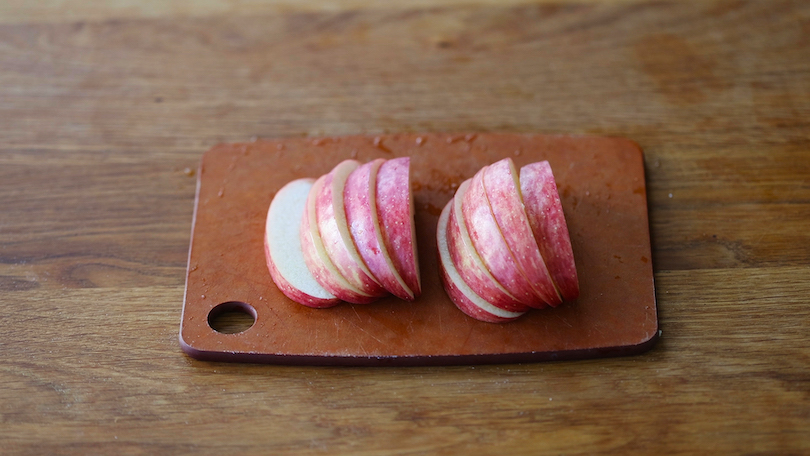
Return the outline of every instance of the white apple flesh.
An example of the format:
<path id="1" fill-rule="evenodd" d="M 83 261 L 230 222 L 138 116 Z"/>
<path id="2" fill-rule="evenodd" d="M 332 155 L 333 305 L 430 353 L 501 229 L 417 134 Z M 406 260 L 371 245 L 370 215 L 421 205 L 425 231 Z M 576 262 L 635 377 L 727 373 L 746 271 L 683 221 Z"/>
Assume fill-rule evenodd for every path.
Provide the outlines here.
<path id="1" fill-rule="evenodd" d="M 487 268 L 472 244 L 468 230 L 462 216 L 462 200 L 468 188 L 470 182 L 469 178 L 459 186 L 453 199 L 448 223 L 447 240 L 451 258 L 456 269 L 466 284 L 478 295 L 493 305 L 502 309 L 516 312 L 528 310 L 528 306 L 519 302 L 504 288 L 496 281 Z"/>
<path id="2" fill-rule="evenodd" d="M 305 262 L 299 239 L 299 232 L 308 194 L 313 184 L 314 179 L 298 179 L 287 184 L 278 191 L 270 204 L 266 221 L 264 241 L 266 261 L 271 277 L 281 292 L 290 299 L 303 305 L 316 308 L 332 307 L 341 301 L 326 290 L 314 279 Z"/>
<path id="3" fill-rule="evenodd" d="M 544 307 L 548 304 L 554 306 L 560 304 L 562 300 L 555 287 L 530 225 L 521 195 L 518 173 L 511 158 L 506 158 L 486 167 L 483 173 L 483 185 L 494 217 L 518 267 L 524 274 L 536 294 L 543 303 L 540 307 Z"/>
<path id="4" fill-rule="evenodd" d="M 344 200 L 346 220 L 353 241 L 359 254 L 371 273 L 387 291 L 403 300 L 410 301 L 415 299 L 414 293 L 407 285 L 399 274 L 384 244 L 383 236 L 377 215 L 376 188 L 379 167 L 387 160 L 377 159 L 357 167 L 348 177 L 344 190 Z"/>
<path id="5" fill-rule="evenodd" d="M 563 299 L 568 300 L 576 299 L 579 295 L 579 284 L 570 237 L 556 183 L 550 166 L 547 160 L 523 166 L 520 171 L 521 190 L 525 204 L 529 222 L 541 253 L 546 262 L 549 271 Z"/>
<path id="6" fill-rule="evenodd" d="M 402 157 L 388 160 L 380 166 L 377 174 L 376 187 L 377 224 L 381 229 L 383 243 L 396 270 L 416 298 L 421 294 L 421 285 L 414 220 L 414 203 L 411 190 L 410 179 L 410 157 Z"/>
<path id="7" fill-rule="evenodd" d="M 464 281 L 452 261 L 447 237 L 448 225 L 453 208 L 453 201 L 451 200 L 442 211 L 437 228 L 437 240 L 441 278 L 445 289 L 452 302 L 463 312 L 474 319 L 495 323 L 502 323 L 514 320 L 522 316 L 525 312 L 514 312 L 505 310 L 495 306 L 485 299 L 475 293 Z"/>
<path id="8" fill-rule="evenodd" d="M 348 177 L 361 164 L 355 160 L 345 160 L 337 165 L 330 173 L 326 174 L 319 192 L 316 196 L 316 215 L 318 230 L 327 254 L 338 271 L 348 283 L 365 294 L 380 297 L 388 294 L 372 274 L 359 254 L 351 235 L 344 203 L 344 191 Z"/>
<path id="9" fill-rule="evenodd" d="M 341 274 L 335 266 L 327 253 L 318 229 L 316 210 L 317 195 L 321 192 L 321 188 L 325 183 L 326 174 L 315 181 L 308 195 L 300 228 L 300 240 L 305 262 L 315 280 L 325 289 L 341 300 L 357 304 L 364 304 L 376 301 L 378 297 L 370 295 L 349 283 Z"/>

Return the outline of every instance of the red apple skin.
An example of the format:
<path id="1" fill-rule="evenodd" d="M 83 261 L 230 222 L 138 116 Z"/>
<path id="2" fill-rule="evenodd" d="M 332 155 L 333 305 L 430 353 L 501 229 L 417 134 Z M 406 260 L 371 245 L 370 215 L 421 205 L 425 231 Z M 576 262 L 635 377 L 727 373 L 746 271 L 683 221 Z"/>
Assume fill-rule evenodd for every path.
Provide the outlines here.
<path id="1" fill-rule="evenodd" d="M 510 250 L 518 266 L 530 283 L 535 293 L 544 304 L 555 306 L 560 304 L 562 300 L 555 287 L 543 257 L 534 237 L 527 215 L 521 193 L 517 170 L 511 158 L 505 158 L 486 167 L 483 173 L 483 184 L 493 215 Z"/>
<path id="2" fill-rule="evenodd" d="M 383 241 L 395 268 L 415 297 L 421 295 L 421 285 L 414 222 L 414 203 L 411 190 L 409 169 L 410 163 L 410 157 L 402 157 L 388 160 L 380 166 L 377 176 L 376 189 L 376 196 L 378 223 L 381 228 Z"/>
<path id="3" fill-rule="evenodd" d="M 322 287 L 342 301 L 358 304 L 365 304 L 375 301 L 379 298 L 364 293 L 350 284 L 338 271 L 326 252 L 321 238 L 317 228 L 316 205 L 316 200 L 325 179 L 326 174 L 315 181 L 307 199 L 306 208 L 302 217 L 300 233 L 300 240 L 304 257 L 305 263 L 315 279 Z"/>
<path id="4" fill-rule="evenodd" d="M 466 284 L 479 296 L 498 308 L 515 312 L 522 312 L 528 310 L 528 306 L 519 302 L 497 282 L 483 263 L 480 257 L 474 248 L 461 214 L 461 202 L 472 180 L 468 179 L 459 186 L 452 202 L 453 206 L 450 211 L 447 235 L 448 249 L 454 266 Z"/>
<path id="5" fill-rule="evenodd" d="M 452 199 L 442 211 L 437 228 L 437 240 L 440 271 L 440 276 L 445 290 L 451 300 L 463 313 L 477 320 L 493 323 L 503 323 L 512 321 L 522 316 L 524 312 L 509 312 L 491 305 L 483 298 L 477 295 L 464 281 L 455 268 L 450 255 L 447 237 L 447 232 L 453 204 Z"/>
<path id="6" fill-rule="evenodd" d="M 278 211 L 291 212 L 289 219 L 300 222 L 300 217 L 294 214 L 303 214 L 307 194 L 313 183 L 314 179 L 299 179 L 289 183 L 277 192 L 268 210 L 264 242 L 266 263 L 272 279 L 283 294 L 292 300 L 306 306 L 316 308 L 327 308 L 338 304 L 340 300 L 309 280 L 303 280 L 299 277 L 287 279 L 284 274 L 300 275 L 308 272 L 300 246 L 297 226 L 284 227 L 274 226 L 278 223 L 289 224 L 290 220 L 278 220 Z M 282 256 L 279 261 L 294 262 L 280 267 L 276 263 L 273 252 Z"/>
<path id="7" fill-rule="evenodd" d="M 380 297 L 388 294 L 368 269 L 357 251 L 348 226 L 344 201 L 344 193 L 346 182 L 350 174 L 361 165 L 355 160 L 345 160 L 337 165 L 331 172 L 325 175 L 319 192 L 316 196 L 316 215 L 318 230 L 327 254 L 338 271 L 348 283 L 365 294 Z"/>
<path id="8" fill-rule="evenodd" d="M 349 175 L 344 190 L 344 203 L 347 222 L 352 238 L 357 250 L 371 273 L 387 291 L 401 299 L 412 302 L 415 298 L 413 292 L 409 289 L 397 271 L 384 245 L 381 228 L 378 224 L 379 219 L 376 215 L 376 186 L 378 170 L 386 159 L 377 159 L 360 166 Z"/>
<path id="9" fill-rule="evenodd" d="M 557 187 L 551 167 L 547 161 L 543 161 L 523 166 L 520 171 L 520 177 L 521 189 L 529 221 L 539 248 L 545 260 L 551 275 L 564 300 L 575 300 L 579 295 L 579 285 L 575 262 L 569 233 Z"/>
<path id="10" fill-rule="evenodd" d="M 520 302 L 528 306 L 538 308 L 542 307 L 544 303 L 535 293 L 529 281 L 518 267 L 493 214 L 483 186 L 483 174 L 487 167 L 480 170 L 472 179 L 462 202 L 462 214 L 474 247 L 493 277 Z"/>

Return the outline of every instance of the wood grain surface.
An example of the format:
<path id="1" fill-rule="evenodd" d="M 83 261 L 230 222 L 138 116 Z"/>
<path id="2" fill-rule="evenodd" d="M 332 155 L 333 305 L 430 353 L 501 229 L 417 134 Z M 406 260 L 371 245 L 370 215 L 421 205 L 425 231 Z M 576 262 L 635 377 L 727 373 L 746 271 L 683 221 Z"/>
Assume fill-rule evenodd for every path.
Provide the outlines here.
<path id="1" fill-rule="evenodd" d="M 367 1 L 249 2 L 11 1 L 0 6 L 0 439 L 3 454 L 695 454 L 805 454 L 810 452 L 810 67 L 810 4 L 802 1 L 761 1 L 407 2 L 396 5 Z M 184 356 L 177 341 L 197 170 L 202 153 L 217 143 L 268 137 L 461 131 L 611 135 L 632 138 L 644 148 L 661 340 L 642 356 L 597 360 L 489 366 L 386 368 L 293 367 L 199 362 Z"/>

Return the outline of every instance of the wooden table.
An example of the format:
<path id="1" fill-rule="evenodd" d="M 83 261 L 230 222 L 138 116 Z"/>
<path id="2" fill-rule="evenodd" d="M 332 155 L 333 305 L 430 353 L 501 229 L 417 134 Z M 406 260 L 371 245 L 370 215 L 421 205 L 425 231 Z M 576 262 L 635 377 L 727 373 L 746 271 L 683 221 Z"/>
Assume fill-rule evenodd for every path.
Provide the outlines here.
<path id="1" fill-rule="evenodd" d="M 810 453 L 810 88 L 810 3 L 799 1 L 640 1 L 526 2 L 413 1 L 396 4 L 356 0 L 277 2 L 48 0 L 3 2 L 0 7 L 0 433 L 2 454 L 551 454 Z M 513 365 L 387 368 L 338 368 L 206 363 L 184 356 L 177 342 L 198 161 L 216 143 L 275 137 L 420 132 L 488 131 L 626 136 L 644 147 L 661 339 L 651 351 L 635 357 Z"/>

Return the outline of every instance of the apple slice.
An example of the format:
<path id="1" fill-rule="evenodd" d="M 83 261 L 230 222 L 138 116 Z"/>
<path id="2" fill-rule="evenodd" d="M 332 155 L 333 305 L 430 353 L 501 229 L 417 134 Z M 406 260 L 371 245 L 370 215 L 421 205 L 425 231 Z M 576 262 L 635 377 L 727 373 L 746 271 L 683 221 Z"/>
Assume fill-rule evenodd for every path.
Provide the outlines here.
<path id="1" fill-rule="evenodd" d="M 339 303 L 338 299 L 326 290 L 316 281 L 306 265 L 299 240 L 299 232 L 308 194 L 315 179 L 298 179 L 287 184 L 278 191 L 271 202 L 267 215 L 264 240 L 266 261 L 271 277 L 282 293 L 292 300 L 309 307 L 322 308 L 334 306 Z"/>
<path id="2" fill-rule="evenodd" d="M 306 265 L 317 282 L 325 289 L 341 300 L 352 303 L 363 304 L 375 301 L 378 297 L 372 296 L 349 283 L 340 273 L 332 262 L 327 253 L 318 229 L 316 211 L 316 202 L 327 175 L 323 175 L 315 181 L 307 197 L 306 205 L 300 226 L 300 241 Z"/>
<path id="3" fill-rule="evenodd" d="M 555 287 L 532 231 L 521 195 L 520 184 L 517 171 L 511 158 L 505 158 L 485 168 L 482 178 L 484 188 L 494 217 L 519 269 L 524 273 L 537 296 L 546 304 L 554 306 L 560 304 L 562 300 Z"/>
<path id="4" fill-rule="evenodd" d="M 525 312 L 514 312 L 505 310 L 495 306 L 474 292 L 464 281 L 452 261 L 447 237 L 449 220 L 453 209 L 452 199 L 444 208 L 439 219 L 437 230 L 437 240 L 441 278 L 448 295 L 455 305 L 463 312 L 469 316 L 478 320 L 495 323 L 501 323 L 514 320 L 522 316 Z"/>
<path id="5" fill-rule="evenodd" d="M 383 243 L 396 269 L 405 283 L 417 298 L 421 293 L 421 282 L 419 268 L 414 219 L 414 202 L 412 197 L 410 181 L 410 157 L 401 157 L 388 160 L 380 166 L 377 174 L 376 187 L 376 213 L 378 218 L 375 222 L 381 229 Z"/>
<path id="6" fill-rule="evenodd" d="M 557 187 L 550 165 L 547 161 L 543 161 L 523 166 L 520 170 L 519 180 L 529 222 L 541 253 L 546 262 L 549 271 L 563 299 L 568 300 L 576 299 L 579 295 L 579 286 L 575 262 L 568 229 Z"/>
<path id="7" fill-rule="evenodd" d="M 487 268 L 473 245 L 468 231 L 462 217 L 462 200 L 467 190 L 471 180 L 467 179 L 459 186 L 452 201 L 453 205 L 450 212 L 447 235 L 448 248 L 455 268 L 468 286 L 478 295 L 493 305 L 505 310 L 519 312 L 528 310 L 528 306 L 519 302 L 505 289 L 496 281 Z"/>
<path id="8" fill-rule="evenodd" d="M 330 173 L 326 174 L 319 192 L 316 196 L 316 215 L 318 230 L 327 254 L 339 272 L 352 286 L 368 295 L 381 297 L 388 294 L 369 270 L 357 250 L 349 229 L 344 202 L 344 191 L 349 175 L 361 165 L 357 160 L 345 160 L 338 164 Z"/>
<path id="9" fill-rule="evenodd" d="M 462 214 L 474 247 L 493 277 L 520 302 L 531 307 L 541 307 L 544 303 L 535 293 L 528 279 L 517 265 L 515 259 L 508 246 L 494 216 L 483 185 L 483 176 L 486 166 L 473 177 L 462 201 Z"/>
<path id="10" fill-rule="evenodd" d="M 348 177 L 344 190 L 344 200 L 346 220 L 354 243 L 357 250 L 371 273 L 387 291 L 403 300 L 412 301 L 416 298 L 413 292 L 402 279 L 385 247 L 381 229 L 377 215 L 376 190 L 378 170 L 386 159 L 377 159 L 357 167 Z"/>

